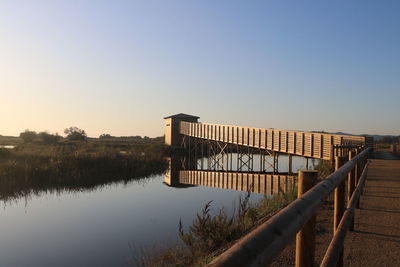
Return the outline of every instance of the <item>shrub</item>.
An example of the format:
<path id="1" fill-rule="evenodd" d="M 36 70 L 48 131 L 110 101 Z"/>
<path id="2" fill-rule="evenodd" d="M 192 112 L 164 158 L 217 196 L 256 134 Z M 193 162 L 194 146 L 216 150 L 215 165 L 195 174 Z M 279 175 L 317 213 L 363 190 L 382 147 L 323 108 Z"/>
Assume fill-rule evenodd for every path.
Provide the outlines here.
<path id="1" fill-rule="evenodd" d="M 99 139 L 106 139 L 111 138 L 114 137 L 109 134 L 101 134 L 99 137 Z"/>
<path id="2" fill-rule="evenodd" d="M 37 133 L 35 131 L 31 131 L 28 129 L 24 131 L 25 132 L 20 133 L 20 137 L 24 142 L 29 143 L 34 141 L 37 137 Z"/>
<path id="3" fill-rule="evenodd" d="M 76 127 L 70 127 L 66 129 L 65 128 L 64 132 L 67 136 L 67 139 L 70 140 L 86 140 L 87 136 L 87 135 L 85 131 Z"/>
<path id="4" fill-rule="evenodd" d="M 61 137 L 57 134 L 54 135 L 47 132 L 40 132 L 38 135 L 39 138 L 41 142 L 43 142 L 45 144 L 53 144 L 57 143 L 60 139 Z"/>
<path id="5" fill-rule="evenodd" d="M 329 175 L 334 171 L 334 169 L 330 161 L 322 160 L 320 160 L 316 166 L 315 168 L 318 172 L 318 177 L 321 178 L 325 178 Z"/>

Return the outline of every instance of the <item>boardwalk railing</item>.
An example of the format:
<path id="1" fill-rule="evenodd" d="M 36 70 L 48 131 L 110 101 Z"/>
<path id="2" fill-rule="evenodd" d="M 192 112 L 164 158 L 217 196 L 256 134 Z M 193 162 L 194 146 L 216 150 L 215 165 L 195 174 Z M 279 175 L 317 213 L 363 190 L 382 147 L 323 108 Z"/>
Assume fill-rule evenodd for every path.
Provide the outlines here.
<path id="1" fill-rule="evenodd" d="M 365 180 L 366 175 L 367 159 L 370 148 L 367 148 L 357 155 L 353 157 L 346 163 L 340 166 L 340 161 L 338 156 L 337 161 L 337 170 L 326 178 L 310 189 L 274 216 L 238 241 L 226 251 L 217 257 L 207 266 L 211 267 L 232 266 L 268 266 L 295 236 L 307 224 L 314 218 L 317 210 L 321 205 L 323 200 L 335 191 L 335 224 L 334 222 L 335 235 L 328 250 L 323 262 L 323 266 L 334 266 L 342 260 L 343 243 L 344 235 L 351 224 L 355 206 L 356 206 Z M 341 206 L 345 201 L 345 195 L 340 193 L 344 186 L 346 177 L 356 186 L 354 193 L 350 189 L 348 199 L 350 199 L 348 207 L 342 218 L 343 211 Z M 314 242 L 309 242 L 309 247 L 301 250 L 313 250 L 315 246 Z M 311 264 L 306 266 L 312 266 L 314 251 L 309 251 L 308 255 L 312 256 Z M 298 263 L 304 255 L 299 255 L 300 259 L 296 259 L 296 266 L 304 266 Z M 310 240 L 315 240 L 315 236 L 301 237 Z"/>
<path id="2" fill-rule="evenodd" d="M 349 229 L 353 231 L 354 223 L 354 218 L 355 208 L 356 208 L 366 180 L 368 163 L 367 163 L 364 169 L 357 186 L 356 189 L 352 195 L 350 200 L 345 211 L 332 240 L 331 241 L 321 264 L 321 266 L 325 267 L 332 266 L 337 266 L 339 261 L 342 266 L 342 262 L 341 255 L 343 250 L 343 246 L 346 234 Z"/>
<path id="3" fill-rule="evenodd" d="M 289 154 L 321 159 L 330 160 L 334 158 L 333 147 L 337 145 L 347 145 L 368 146 L 372 144 L 372 139 L 368 137 L 332 134 L 295 131 L 257 128 L 223 125 L 204 123 L 195 123 L 182 121 L 180 124 L 180 133 L 187 136 L 245 146 Z"/>

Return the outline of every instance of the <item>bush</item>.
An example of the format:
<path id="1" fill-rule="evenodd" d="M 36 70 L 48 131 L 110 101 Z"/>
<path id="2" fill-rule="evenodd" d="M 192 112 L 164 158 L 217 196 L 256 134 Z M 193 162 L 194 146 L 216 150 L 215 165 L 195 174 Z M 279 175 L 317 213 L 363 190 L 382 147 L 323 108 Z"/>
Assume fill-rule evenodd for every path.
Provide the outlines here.
<path id="1" fill-rule="evenodd" d="M 316 166 L 315 168 L 318 172 L 318 177 L 321 178 L 325 178 L 329 175 L 334 172 L 334 169 L 330 161 L 320 160 Z"/>
<path id="2" fill-rule="evenodd" d="M 111 138 L 114 137 L 109 134 L 101 134 L 99 137 L 99 139 L 106 139 Z"/>
<path id="3" fill-rule="evenodd" d="M 24 131 L 25 132 L 20 133 L 20 137 L 24 142 L 29 143 L 34 141 L 37 137 L 37 133 L 35 131 L 31 131 L 28 129 Z"/>
<path id="4" fill-rule="evenodd" d="M 67 136 L 67 139 L 70 140 L 86 140 L 87 136 L 86 132 L 83 130 L 76 127 L 70 127 L 66 129 L 65 128 L 64 132 Z"/>
<path id="5" fill-rule="evenodd" d="M 8 158 L 11 154 L 10 150 L 5 148 L 0 148 L 0 159 L 4 158 Z"/>
<path id="6" fill-rule="evenodd" d="M 60 139 L 61 137 L 57 134 L 54 135 L 47 132 L 40 132 L 38 135 L 39 138 L 41 142 L 43 142 L 45 144 L 53 144 L 57 143 Z"/>

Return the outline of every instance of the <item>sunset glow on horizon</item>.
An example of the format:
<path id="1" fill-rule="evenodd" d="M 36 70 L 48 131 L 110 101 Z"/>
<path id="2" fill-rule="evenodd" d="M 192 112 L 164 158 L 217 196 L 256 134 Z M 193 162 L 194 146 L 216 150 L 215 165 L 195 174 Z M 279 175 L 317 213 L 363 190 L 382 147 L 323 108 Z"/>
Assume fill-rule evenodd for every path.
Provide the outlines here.
<path id="1" fill-rule="evenodd" d="M 240 1 L 44 1 L 1 1 L 0 6 L 0 90 L 2 98 L 0 108 L 0 135 L 17 136 L 26 129 L 63 134 L 64 129 L 71 126 L 83 128 L 91 138 L 106 133 L 116 136 L 160 136 L 164 134 L 163 117 L 180 112 L 200 116 L 200 121 L 235 125 L 298 130 L 316 130 L 357 134 L 377 134 L 400 135 L 399 115 L 400 111 L 400 22 L 398 18 L 400 3 L 393 1 L 378 3 L 374 1 L 297 2 L 265 1 L 244 2 Z"/>

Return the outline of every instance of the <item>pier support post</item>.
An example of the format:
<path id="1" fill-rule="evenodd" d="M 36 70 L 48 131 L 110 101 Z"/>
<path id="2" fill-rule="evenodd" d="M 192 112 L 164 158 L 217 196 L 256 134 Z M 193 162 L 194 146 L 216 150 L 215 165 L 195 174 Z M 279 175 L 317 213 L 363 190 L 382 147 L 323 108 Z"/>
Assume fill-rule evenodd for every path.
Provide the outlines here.
<path id="1" fill-rule="evenodd" d="M 336 232 L 339 224 L 344 212 L 345 204 L 345 180 L 343 180 L 343 182 L 339 184 L 337 188 L 335 188 L 334 193 L 334 233 Z M 337 171 L 345 162 L 345 157 L 340 156 L 335 158 L 335 171 Z M 338 262 L 337 267 L 339 267 L 343 266 L 343 250 L 339 258 Z"/>
<path id="2" fill-rule="evenodd" d="M 355 183 L 355 176 L 357 165 L 355 165 L 352 170 L 348 173 L 347 190 L 347 203 L 349 203 L 355 189 L 356 184 Z M 349 226 L 349 230 L 352 231 L 354 230 L 354 215 Z M 351 150 L 349 152 L 349 162 L 355 155 L 355 151 Z"/>
<path id="3" fill-rule="evenodd" d="M 296 267 L 310 267 L 314 266 L 315 248 L 315 233 L 316 215 L 313 215 L 310 219 L 296 235 Z M 317 180 L 318 172 L 316 171 L 310 171 L 299 171 L 298 180 L 298 198 L 299 198 L 316 184 Z"/>

